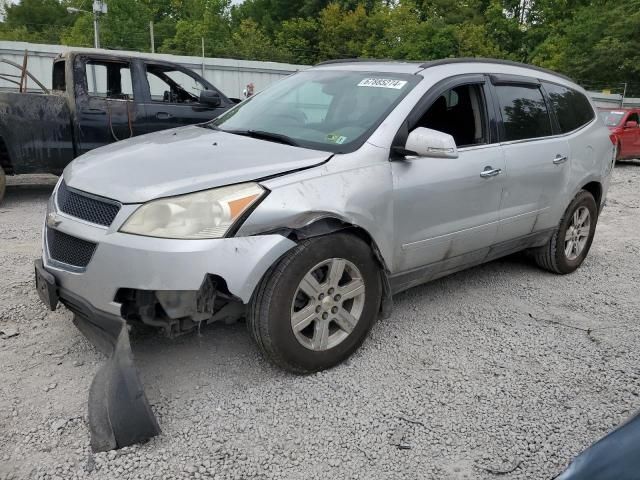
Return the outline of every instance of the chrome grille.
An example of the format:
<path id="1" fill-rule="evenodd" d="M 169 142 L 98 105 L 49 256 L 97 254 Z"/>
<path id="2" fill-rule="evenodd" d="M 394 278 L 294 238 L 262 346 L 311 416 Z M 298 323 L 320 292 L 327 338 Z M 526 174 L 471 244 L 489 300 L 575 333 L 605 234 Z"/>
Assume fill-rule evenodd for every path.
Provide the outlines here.
<path id="1" fill-rule="evenodd" d="M 76 267 L 85 268 L 89 263 L 98 244 L 91 242 L 80 239 L 48 227 L 46 232 L 47 238 L 47 245 L 50 258 L 58 262 Z"/>
<path id="2" fill-rule="evenodd" d="M 62 181 L 57 192 L 57 200 L 58 208 L 64 213 L 83 220 L 100 225 L 106 226 L 110 226 L 122 206 L 118 202 L 89 195 L 85 193 L 69 189 L 64 181 Z"/>

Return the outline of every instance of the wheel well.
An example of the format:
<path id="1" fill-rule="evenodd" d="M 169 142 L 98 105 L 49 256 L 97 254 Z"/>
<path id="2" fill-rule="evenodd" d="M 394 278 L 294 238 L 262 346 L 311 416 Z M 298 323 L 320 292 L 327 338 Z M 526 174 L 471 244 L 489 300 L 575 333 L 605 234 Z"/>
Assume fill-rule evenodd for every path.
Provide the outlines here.
<path id="1" fill-rule="evenodd" d="M 0 136 L 0 165 L 7 175 L 10 175 L 14 173 L 13 166 L 10 158 L 9 153 L 3 138 Z"/>
<path id="2" fill-rule="evenodd" d="M 380 311 L 383 318 L 388 318 L 393 308 L 393 301 L 389 278 L 389 271 L 380 251 L 373 237 L 363 228 L 340 219 L 332 217 L 324 217 L 317 220 L 310 224 L 303 227 L 290 230 L 288 238 L 296 242 L 308 238 L 325 235 L 338 232 L 346 232 L 356 236 L 364 241 L 370 246 L 373 253 L 378 262 L 380 269 L 383 292 Z"/>
<path id="3" fill-rule="evenodd" d="M 596 201 L 596 204 L 599 208 L 601 204 L 602 192 L 602 187 L 600 183 L 595 181 L 587 184 L 582 187 L 582 189 L 587 191 L 591 193 Z"/>
<path id="4" fill-rule="evenodd" d="M 352 224 L 340 219 L 332 217 L 325 217 L 316 220 L 312 223 L 303 227 L 293 229 L 288 233 L 288 238 L 294 241 L 299 241 L 308 238 L 339 232 L 351 233 L 364 241 L 370 245 L 380 264 L 380 266 L 386 270 L 386 265 L 377 245 L 375 241 L 369 233 L 363 228 Z"/>

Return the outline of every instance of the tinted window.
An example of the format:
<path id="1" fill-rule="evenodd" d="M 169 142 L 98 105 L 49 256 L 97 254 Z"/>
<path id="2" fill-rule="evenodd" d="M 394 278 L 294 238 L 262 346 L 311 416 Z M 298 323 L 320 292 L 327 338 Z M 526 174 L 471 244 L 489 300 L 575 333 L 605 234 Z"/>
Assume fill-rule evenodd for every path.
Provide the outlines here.
<path id="1" fill-rule="evenodd" d="M 486 117 L 485 113 L 484 98 L 481 85 L 463 85 L 449 90 L 439 96 L 420 119 L 414 127 L 424 127 L 450 134 L 454 139 L 458 147 L 488 143 L 487 138 Z"/>
<path id="2" fill-rule="evenodd" d="M 549 114 L 542 93 L 538 87 L 530 87 L 510 85 L 500 86 L 495 86 L 502 114 L 505 132 L 506 141 L 518 140 L 542 137 L 551 135 L 551 124 Z"/>
<path id="3" fill-rule="evenodd" d="M 562 133 L 566 133 L 575 130 L 588 123 L 594 118 L 594 112 L 588 100 L 583 94 L 565 87 L 553 84 L 545 84 L 544 88 L 546 90 L 550 100 L 551 106 L 556 116 Z"/>

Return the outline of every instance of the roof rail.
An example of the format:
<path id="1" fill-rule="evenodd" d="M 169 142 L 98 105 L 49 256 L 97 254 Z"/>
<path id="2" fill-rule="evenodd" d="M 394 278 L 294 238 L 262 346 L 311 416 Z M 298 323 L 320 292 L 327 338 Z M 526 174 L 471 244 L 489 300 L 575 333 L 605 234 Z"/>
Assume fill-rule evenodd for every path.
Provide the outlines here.
<path id="1" fill-rule="evenodd" d="M 416 63 L 423 69 L 442 65 L 462 63 L 475 63 L 498 64 L 525 68 L 542 72 L 563 78 L 576 84 L 576 82 L 567 76 L 545 68 L 519 62 L 508 60 L 478 57 L 462 57 L 460 58 L 446 58 L 422 62 L 397 60 L 391 59 L 358 58 L 338 59 L 329 60 L 318 63 L 316 66 L 344 63 L 370 62 L 375 63 L 389 62 L 398 63 Z"/>
<path id="2" fill-rule="evenodd" d="M 572 82 L 575 83 L 570 77 L 542 67 L 509 60 L 496 59 L 479 57 L 463 57 L 459 58 L 449 58 L 427 61 L 421 64 L 420 67 L 427 68 L 442 65 L 462 63 L 477 63 L 498 64 L 525 68 L 534 70 L 560 77 Z"/>
<path id="3" fill-rule="evenodd" d="M 328 60 L 315 64 L 314 66 L 328 65 L 332 64 L 347 63 L 369 62 L 376 63 L 387 62 L 404 63 L 408 63 L 410 62 L 405 62 L 401 60 L 385 59 L 365 58 L 349 58 L 345 59 L 336 59 Z"/>

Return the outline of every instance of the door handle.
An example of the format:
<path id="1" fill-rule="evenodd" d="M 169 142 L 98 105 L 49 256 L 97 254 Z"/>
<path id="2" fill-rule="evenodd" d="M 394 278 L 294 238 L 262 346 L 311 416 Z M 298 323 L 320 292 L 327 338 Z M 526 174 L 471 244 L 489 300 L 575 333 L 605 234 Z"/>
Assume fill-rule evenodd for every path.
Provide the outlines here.
<path id="1" fill-rule="evenodd" d="M 494 169 L 488 165 L 479 175 L 483 178 L 493 177 L 498 175 L 502 173 L 502 169 L 498 168 Z"/>
<path id="2" fill-rule="evenodd" d="M 553 161 L 553 163 L 557 165 L 565 162 L 568 160 L 568 156 L 558 154 Z"/>
<path id="3" fill-rule="evenodd" d="M 102 109 L 94 108 L 86 108 L 88 109 L 84 109 L 81 111 L 83 114 L 96 115 L 102 115 L 106 114 L 106 111 Z"/>
<path id="4" fill-rule="evenodd" d="M 172 118 L 172 115 L 170 113 L 166 112 L 159 112 L 157 113 L 156 114 L 156 118 L 161 120 L 168 119 Z"/>

